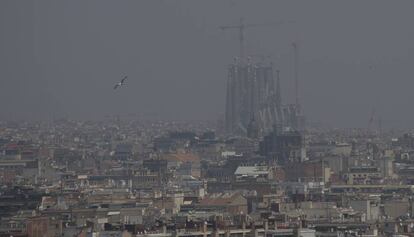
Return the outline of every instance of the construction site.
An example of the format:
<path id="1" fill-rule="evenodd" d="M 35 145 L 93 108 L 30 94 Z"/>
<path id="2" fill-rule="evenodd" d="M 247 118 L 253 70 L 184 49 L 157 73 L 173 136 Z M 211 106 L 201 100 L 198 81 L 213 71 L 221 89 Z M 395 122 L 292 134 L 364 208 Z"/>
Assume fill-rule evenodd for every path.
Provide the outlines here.
<path id="1" fill-rule="evenodd" d="M 225 30 L 237 30 L 239 34 L 239 54 L 228 67 L 227 72 L 227 83 L 225 111 L 225 126 L 227 135 L 244 136 L 248 136 L 254 138 L 261 137 L 272 131 L 274 127 L 278 127 L 284 130 L 303 131 L 305 124 L 305 120 L 300 103 L 299 96 L 299 53 L 298 44 L 292 41 L 292 45 L 294 78 L 286 80 L 287 83 L 294 82 L 295 103 L 284 103 L 282 97 L 280 71 L 277 66 L 270 60 L 262 60 L 258 62 L 251 56 L 245 52 L 245 32 L 247 28 L 265 26 L 267 24 L 245 24 L 242 17 L 239 24 L 228 26 L 221 26 L 220 29 Z"/>

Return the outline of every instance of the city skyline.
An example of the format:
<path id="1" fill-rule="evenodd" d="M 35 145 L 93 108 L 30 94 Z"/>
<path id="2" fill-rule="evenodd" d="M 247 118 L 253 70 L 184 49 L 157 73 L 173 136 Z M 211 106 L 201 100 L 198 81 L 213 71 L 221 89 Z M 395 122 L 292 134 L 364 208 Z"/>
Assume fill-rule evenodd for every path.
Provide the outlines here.
<path id="1" fill-rule="evenodd" d="M 320 237 L 414 237 L 414 111 L 410 107 L 413 100 L 414 29 L 414 0 L 357 0 L 340 1 L 240 0 L 76 0 L 64 1 L 48 0 L 26 1 L 4 0 L 0 2 L 0 237 Z"/>
<path id="2" fill-rule="evenodd" d="M 0 43 L 3 53 L 0 60 L 3 69 L 0 74 L 1 119 L 49 119 L 55 117 L 66 117 L 80 119 L 99 119 L 107 115 L 150 114 L 166 119 L 189 120 L 217 120 L 225 112 L 226 67 L 238 53 L 237 33 L 219 30 L 219 26 L 237 24 L 242 16 L 247 23 L 256 24 L 284 21 L 288 23 L 275 26 L 250 29 L 246 31 L 246 55 L 271 55 L 276 69 L 280 70 L 282 93 L 287 103 L 294 103 L 293 58 L 291 43 L 297 41 L 300 47 L 300 95 L 305 113 L 310 121 L 341 127 L 367 127 L 373 108 L 386 128 L 412 127 L 410 123 L 414 115 L 409 109 L 411 98 L 410 91 L 412 74 L 409 66 L 414 62 L 412 41 L 414 33 L 409 27 L 413 17 L 410 13 L 414 7 L 408 0 L 391 3 L 384 1 L 350 1 L 339 3 L 324 1 L 306 2 L 264 1 L 257 4 L 246 1 L 173 2 L 163 1 L 123 1 L 119 3 L 91 1 L 87 3 L 81 1 L 61 2 L 20 2 L 3 1 L 1 9 L 4 20 L 0 25 L 3 36 Z M 130 76 L 129 86 L 120 93 L 111 91 L 113 85 L 124 73 Z"/>

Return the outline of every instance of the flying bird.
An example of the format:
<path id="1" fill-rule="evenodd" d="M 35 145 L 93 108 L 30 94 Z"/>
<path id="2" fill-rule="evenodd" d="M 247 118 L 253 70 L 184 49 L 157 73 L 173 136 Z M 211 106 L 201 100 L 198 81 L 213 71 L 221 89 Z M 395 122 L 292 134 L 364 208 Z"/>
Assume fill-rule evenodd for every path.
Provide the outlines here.
<path id="1" fill-rule="evenodd" d="M 127 76 L 125 76 L 121 81 L 116 84 L 115 83 L 114 89 L 116 89 L 124 84 L 124 83 L 127 78 Z"/>

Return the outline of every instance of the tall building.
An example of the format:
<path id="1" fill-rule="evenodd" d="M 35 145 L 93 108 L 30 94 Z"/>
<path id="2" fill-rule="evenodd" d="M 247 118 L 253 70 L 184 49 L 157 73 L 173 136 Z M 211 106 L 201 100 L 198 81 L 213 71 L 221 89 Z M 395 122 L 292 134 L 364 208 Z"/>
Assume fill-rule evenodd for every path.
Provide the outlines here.
<path id="1" fill-rule="evenodd" d="M 301 131 L 303 131 L 305 127 L 305 117 L 302 113 L 302 112 L 301 108 L 299 104 L 290 104 L 288 105 L 282 105 L 282 117 L 283 125 L 284 127 L 288 127 L 294 130 Z"/>
<path id="2" fill-rule="evenodd" d="M 259 136 L 262 136 L 270 132 L 275 125 L 286 127 L 299 131 L 303 131 L 305 124 L 305 118 L 303 115 L 299 104 L 282 105 L 279 71 L 276 69 L 276 81 L 274 78 L 274 69 L 272 63 L 254 63 L 249 60 L 245 63 L 235 60 L 235 62 L 228 67 L 228 73 L 226 99 L 225 126 L 227 134 L 238 135 L 249 135 L 249 126 L 253 120 Z"/>
<path id="3" fill-rule="evenodd" d="M 273 73 L 273 66 L 271 63 L 267 64 L 263 63 L 253 63 L 249 61 L 246 63 L 236 61 L 228 67 L 228 75 L 227 88 L 225 122 L 227 133 L 237 135 L 247 135 L 249 124 L 253 118 L 257 123 L 259 133 L 263 134 L 271 130 L 274 124 L 282 122 L 280 94 L 280 88 L 276 88 Z"/>
<path id="4" fill-rule="evenodd" d="M 298 163 L 302 162 L 306 160 L 306 151 L 304 139 L 303 135 L 299 132 L 294 130 L 284 129 L 275 126 L 274 130 L 267 135 L 263 137 L 263 139 L 260 143 L 260 154 L 282 165 L 290 163 Z"/>

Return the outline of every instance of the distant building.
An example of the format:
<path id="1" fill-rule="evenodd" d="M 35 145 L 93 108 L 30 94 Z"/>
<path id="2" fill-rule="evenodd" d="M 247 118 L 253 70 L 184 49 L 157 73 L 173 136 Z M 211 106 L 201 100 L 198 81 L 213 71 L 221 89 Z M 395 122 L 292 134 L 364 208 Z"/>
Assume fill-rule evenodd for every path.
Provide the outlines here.
<path id="1" fill-rule="evenodd" d="M 143 167 L 151 171 L 152 172 L 164 174 L 166 174 L 168 170 L 168 161 L 164 159 L 149 159 L 143 161 Z"/>
<path id="2" fill-rule="evenodd" d="M 366 166 L 364 167 L 353 167 L 349 168 L 349 170 L 344 176 L 345 179 L 348 184 L 372 184 L 379 183 L 378 180 L 382 179 L 381 171 L 378 167 Z"/>
<path id="3" fill-rule="evenodd" d="M 39 161 L 37 160 L 0 160 L 0 174 L 3 174 L 4 179 L 0 180 L 0 183 L 8 182 L 18 177 L 21 177 L 25 183 L 29 184 L 33 184 L 37 183 L 40 173 Z"/>
<path id="4" fill-rule="evenodd" d="M 380 207 L 378 201 L 374 200 L 350 200 L 349 204 L 354 210 L 364 214 L 365 218 L 366 221 L 377 220 L 379 217 L 380 211 Z"/>
<path id="5" fill-rule="evenodd" d="M 130 144 L 119 144 L 116 146 L 115 153 L 115 158 L 119 160 L 127 160 L 132 158 L 132 145 Z"/>
<path id="6" fill-rule="evenodd" d="M 236 62 L 228 67 L 227 93 L 226 98 L 225 128 L 228 134 L 247 135 L 247 129 L 252 116 L 256 119 L 260 130 L 264 132 L 271 130 L 272 126 L 281 120 L 280 98 L 277 94 L 277 90 L 273 76 L 273 67 L 271 63 L 270 65 L 248 63 Z"/>
<path id="7" fill-rule="evenodd" d="M 280 164 L 285 164 L 291 162 L 303 162 L 306 158 L 306 152 L 303 135 L 297 131 L 289 130 L 285 131 L 281 131 L 277 127 L 272 132 L 265 136 L 260 144 L 260 154 L 268 158 L 276 161 Z"/>
<path id="8" fill-rule="evenodd" d="M 228 67 L 227 91 L 226 96 L 225 127 L 227 134 L 238 135 L 246 135 L 253 139 L 258 135 L 263 135 L 271 131 L 274 125 L 279 124 L 296 130 L 303 131 L 305 124 L 305 119 L 299 104 L 287 105 L 282 105 L 280 81 L 278 70 L 276 81 L 273 75 L 274 68 L 272 63 L 254 63 L 248 60 L 247 64 L 242 61 L 236 61 Z M 252 121 L 256 122 L 253 125 Z"/>
<path id="9" fill-rule="evenodd" d="M 243 197 L 240 193 L 221 193 L 217 194 L 212 194 L 209 196 L 201 200 L 198 208 L 206 210 L 216 210 L 225 211 L 232 214 L 236 215 L 241 213 L 245 213 L 245 215 L 248 211 L 247 206 L 247 199 Z"/>
<path id="10" fill-rule="evenodd" d="M 331 172 L 330 173 L 330 168 L 326 166 L 324 162 L 312 162 L 308 161 L 301 163 L 292 163 L 285 165 L 285 171 L 286 179 L 291 181 L 312 182 L 325 182 L 329 181 Z"/>
<path id="11" fill-rule="evenodd" d="M 259 136 L 259 126 L 256 120 L 255 120 L 253 116 L 249 123 L 247 129 L 247 137 L 253 139 L 257 139 Z"/>
<path id="12" fill-rule="evenodd" d="M 236 180 L 251 179 L 265 179 L 265 180 L 269 179 L 270 172 L 268 167 L 266 166 L 239 166 L 236 170 L 234 174 L 236 178 Z"/>
<path id="13" fill-rule="evenodd" d="M 62 233 L 62 221 L 60 220 L 53 220 L 52 218 L 39 216 L 40 217 L 33 217 L 28 219 L 27 224 L 27 236 L 32 237 L 54 236 L 60 236 Z"/>

